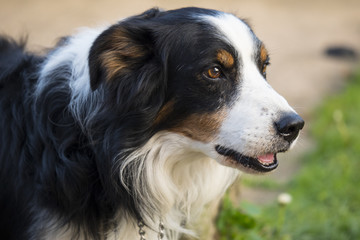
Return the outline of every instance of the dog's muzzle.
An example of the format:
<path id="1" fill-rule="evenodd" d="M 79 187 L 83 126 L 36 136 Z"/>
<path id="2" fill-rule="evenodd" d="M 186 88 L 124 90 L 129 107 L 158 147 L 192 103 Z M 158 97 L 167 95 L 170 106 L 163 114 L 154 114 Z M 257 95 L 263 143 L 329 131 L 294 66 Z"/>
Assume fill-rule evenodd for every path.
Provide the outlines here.
<path id="1" fill-rule="evenodd" d="M 279 120 L 274 122 L 274 127 L 279 139 L 284 139 L 277 143 L 281 145 L 273 148 L 275 149 L 268 151 L 264 152 L 257 155 L 253 155 L 249 156 L 230 148 L 220 145 L 216 145 L 215 148 L 216 152 L 226 158 L 226 162 L 232 166 L 246 171 L 251 169 L 251 172 L 259 173 L 263 172 L 269 172 L 273 170 L 278 167 L 278 162 L 276 154 L 280 152 L 284 152 L 288 150 L 295 141 L 298 136 L 300 131 L 304 126 L 304 121 L 299 115 L 294 112 L 288 112 L 280 114 Z"/>

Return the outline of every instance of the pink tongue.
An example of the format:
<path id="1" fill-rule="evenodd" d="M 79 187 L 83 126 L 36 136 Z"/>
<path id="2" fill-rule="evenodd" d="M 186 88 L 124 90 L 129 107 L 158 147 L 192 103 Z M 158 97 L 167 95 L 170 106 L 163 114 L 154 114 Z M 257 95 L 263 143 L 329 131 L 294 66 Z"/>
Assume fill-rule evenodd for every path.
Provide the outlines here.
<path id="1" fill-rule="evenodd" d="M 260 162 L 265 163 L 270 163 L 274 162 L 274 154 L 268 154 L 260 156 L 259 155 L 258 159 Z"/>

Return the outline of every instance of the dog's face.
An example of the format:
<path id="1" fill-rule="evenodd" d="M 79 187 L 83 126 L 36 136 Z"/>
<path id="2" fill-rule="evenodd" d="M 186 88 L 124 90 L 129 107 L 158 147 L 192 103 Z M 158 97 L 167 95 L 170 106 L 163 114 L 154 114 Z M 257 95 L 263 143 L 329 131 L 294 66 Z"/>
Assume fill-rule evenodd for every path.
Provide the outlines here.
<path id="1" fill-rule="evenodd" d="M 269 64 L 269 57 L 265 46 L 254 34 L 247 24 L 233 15 L 209 10 L 191 8 L 165 12 L 148 12 L 136 18 L 127 20 L 114 27 L 96 40 L 89 57 L 91 82 L 94 90 L 102 84 L 109 89 L 121 85 L 124 78 L 133 72 L 137 72 L 137 77 L 131 88 L 143 88 L 134 95 L 135 102 L 140 98 L 145 98 L 147 102 L 140 106 L 154 109 L 151 124 L 152 132 L 167 131 L 184 136 L 190 140 L 192 150 L 201 152 L 215 159 L 221 164 L 240 169 L 247 172 L 266 172 L 277 168 L 276 153 L 287 151 L 297 138 L 299 131 L 304 125 L 303 121 L 288 104 L 285 99 L 275 92 L 266 80 L 266 69 Z M 139 107 L 134 103 L 134 108 Z"/>

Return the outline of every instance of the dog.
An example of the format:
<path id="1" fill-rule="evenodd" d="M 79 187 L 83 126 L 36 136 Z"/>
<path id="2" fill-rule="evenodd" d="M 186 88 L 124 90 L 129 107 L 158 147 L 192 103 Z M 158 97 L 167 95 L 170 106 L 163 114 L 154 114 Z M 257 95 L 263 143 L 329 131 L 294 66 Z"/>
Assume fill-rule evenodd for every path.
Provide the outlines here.
<path id="1" fill-rule="evenodd" d="M 25 50 L 25 44 L 4 36 L 0 37 L 0 171 L 1 175 L 0 206 L 0 239 L 122 239 L 160 239 L 175 240 L 184 235 L 196 235 L 192 226 L 206 204 L 222 196 L 240 172 L 263 173 L 274 170 L 278 165 L 276 154 L 287 150 L 294 145 L 304 124 L 303 119 L 288 105 L 287 101 L 272 89 L 266 79 L 269 56 L 264 44 L 258 39 L 247 23 L 234 15 L 210 9 L 188 8 L 166 11 L 154 8 L 106 27 L 82 30 L 72 36 L 63 38 L 54 48 L 43 54 L 35 54 Z"/>

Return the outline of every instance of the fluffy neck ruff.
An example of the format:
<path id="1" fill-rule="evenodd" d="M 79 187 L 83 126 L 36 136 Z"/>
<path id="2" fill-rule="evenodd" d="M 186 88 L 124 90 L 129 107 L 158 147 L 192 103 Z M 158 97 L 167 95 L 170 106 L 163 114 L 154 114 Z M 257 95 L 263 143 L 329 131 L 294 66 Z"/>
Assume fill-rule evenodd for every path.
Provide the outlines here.
<path id="1" fill-rule="evenodd" d="M 144 221 L 148 225 L 150 229 L 157 230 L 160 217 L 164 223 L 167 233 L 168 239 L 178 239 L 180 234 L 187 234 L 194 235 L 190 228 L 199 215 L 206 204 L 222 196 L 224 192 L 237 176 L 237 171 L 233 169 L 220 165 L 216 161 L 197 151 L 192 146 L 197 143 L 176 133 L 160 132 L 152 137 L 145 146 L 129 155 L 125 160 L 120 162 L 120 178 L 125 187 L 133 189 L 137 205 Z M 127 179 L 132 179 L 132 182 L 128 182 Z"/>

